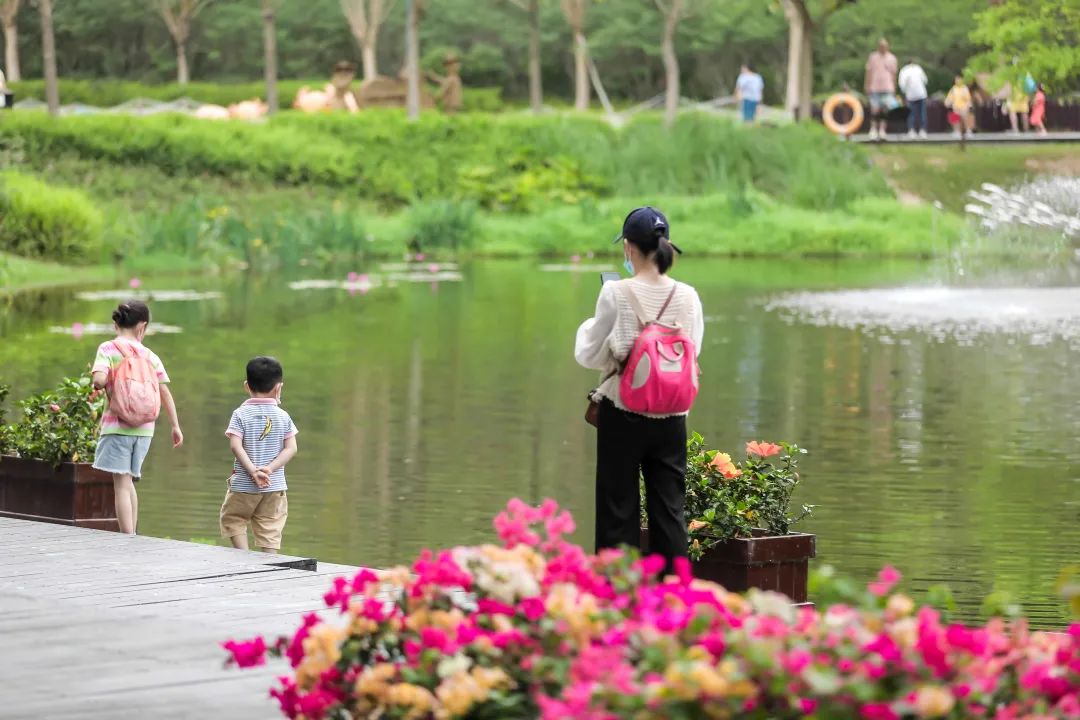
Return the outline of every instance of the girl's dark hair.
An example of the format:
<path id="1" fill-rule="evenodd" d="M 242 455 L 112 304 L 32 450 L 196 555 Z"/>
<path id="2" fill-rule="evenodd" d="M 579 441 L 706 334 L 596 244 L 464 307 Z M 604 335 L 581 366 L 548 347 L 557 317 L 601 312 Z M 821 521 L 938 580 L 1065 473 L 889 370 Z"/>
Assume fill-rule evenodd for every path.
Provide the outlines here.
<path id="1" fill-rule="evenodd" d="M 151 318 L 150 308 L 143 302 L 138 300 L 129 300 L 120 304 L 112 314 L 112 318 L 117 327 L 122 328 L 133 328 L 142 322 L 149 323 Z"/>
<path id="2" fill-rule="evenodd" d="M 666 274 L 673 264 L 675 251 L 670 241 L 665 234 L 667 229 L 658 227 L 655 231 L 645 237 L 639 236 L 625 238 L 647 257 L 651 256 L 661 274 Z"/>

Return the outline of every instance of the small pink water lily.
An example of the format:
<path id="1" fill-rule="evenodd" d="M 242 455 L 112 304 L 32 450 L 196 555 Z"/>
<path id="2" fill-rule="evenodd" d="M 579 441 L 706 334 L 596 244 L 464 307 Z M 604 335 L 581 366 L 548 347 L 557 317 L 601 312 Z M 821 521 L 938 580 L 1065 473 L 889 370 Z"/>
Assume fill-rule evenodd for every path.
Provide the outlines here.
<path id="1" fill-rule="evenodd" d="M 891 591 L 902 578 L 901 573 L 893 566 L 887 565 L 878 573 L 877 580 L 869 583 L 868 588 L 869 592 L 878 597 L 883 597 Z"/>
<path id="2" fill-rule="evenodd" d="M 74 322 L 71 327 L 71 334 L 73 338 L 77 340 L 81 338 L 84 334 L 84 325 L 79 322 Z"/>
<path id="3" fill-rule="evenodd" d="M 572 264 L 576 264 L 580 263 L 581 259 L 581 255 L 575 254 L 571 256 L 570 261 Z"/>
<path id="4" fill-rule="evenodd" d="M 439 265 L 435 263 L 428 264 L 428 271 L 433 274 L 438 273 L 440 269 Z"/>
<path id="5" fill-rule="evenodd" d="M 426 255 L 423 253 L 417 253 L 416 252 L 415 257 L 416 262 L 423 262 L 425 259 Z"/>
<path id="6" fill-rule="evenodd" d="M 350 271 L 347 275 L 347 281 L 351 283 L 356 283 L 360 277 L 358 273 L 354 271 Z"/>
<path id="7" fill-rule="evenodd" d="M 137 277 L 133 277 L 128 281 L 129 288 L 133 289 L 137 289 L 142 286 L 142 281 Z"/>

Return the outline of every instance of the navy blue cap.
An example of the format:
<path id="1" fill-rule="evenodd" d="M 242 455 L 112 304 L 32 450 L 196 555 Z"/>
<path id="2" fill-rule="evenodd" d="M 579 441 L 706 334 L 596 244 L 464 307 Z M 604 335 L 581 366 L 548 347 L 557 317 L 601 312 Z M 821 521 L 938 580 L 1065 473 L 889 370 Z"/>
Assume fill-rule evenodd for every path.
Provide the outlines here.
<path id="1" fill-rule="evenodd" d="M 628 214 L 624 221 L 622 231 L 612 242 L 618 242 L 625 239 L 633 241 L 643 241 L 653 238 L 659 230 L 663 238 L 670 240 L 670 228 L 666 216 L 660 211 L 650 206 L 644 206 L 635 209 Z M 672 243 L 673 248 L 681 254 L 681 250 Z"/>

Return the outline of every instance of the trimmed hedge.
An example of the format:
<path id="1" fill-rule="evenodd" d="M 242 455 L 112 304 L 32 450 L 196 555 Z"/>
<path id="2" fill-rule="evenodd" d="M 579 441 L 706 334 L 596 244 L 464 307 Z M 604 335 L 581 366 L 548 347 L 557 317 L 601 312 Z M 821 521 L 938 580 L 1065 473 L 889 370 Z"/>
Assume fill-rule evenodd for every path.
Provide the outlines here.
<path id="1" fill-rule="evenodd" d="M 185 86 L 174 84 L 151 85 L 123 80 L 92 80 L 60 79 L 59 84 L 61 102 L 65 104 L 76 103 L 106 108 L 116 106 L 133 99 L 142 98 L 166 102 L 186 97 L 206 104 L 227 105 L 255 98 L 265 98 L 265 82 L 227 83 L 192 82 Z M 463 97 L 466 110 L 478 112 L 496 112 L 504 109 L 501 88 L 466 88 Z M 322 88 L 329 80 L 316 78 L 304 80 L 280 80 L 278 87 L 281 107 L 291 107 L 301 87 Z M 45 101 L 44 80 L 28 80 L 9 84 L 18 100 L 30 98 Z"/>
<path id="2" fill-rule="evenodd" d="M 39 258 L 62 262 L 84 262 L 96 259 L 102 243 L 104 222 L 102 214 L 81 191 L 50 186 L 36 179 L 9 171 L 0 173 L 0 251 L 30 258 Z"/>
<path id="3" fill-rule="evenodd" d="M 745 128 L 707 114 L 685 114 L 669 132 L 656 115 L 641 116 L 618 131 L 597 116 L 547 116 L 470 114 L 452 117 L 430 112 L 413 124 L 396 111 L 368 111 L 358 115 L 334 114 L 310 116 L 287 112 L 264 123 L 210 122 L 179 115 L 142 117 L 111 115 L 51 118 L 39 113 L 17 112 L 5 117 L 0 132 L 20 138 L 29 163 L 40 164 L 63 152 L 110 163 L 152 165 L 171 175 L 213 175 L 297 185 L 311 184 L 353 188 L 357 195 L 393 207 L 424 199 L 466 199 L 493 210 L 534 210 L 538 204 L 575 203 L 589 197 L 648 195 L 704 195 L 753 187 L 785 202 L 812 209 L 841 208 L 862 197 L 888 194 L 886 183 L 859 148 L 839 142 L 819 126 L 795 125 L 776 128 Z"/>

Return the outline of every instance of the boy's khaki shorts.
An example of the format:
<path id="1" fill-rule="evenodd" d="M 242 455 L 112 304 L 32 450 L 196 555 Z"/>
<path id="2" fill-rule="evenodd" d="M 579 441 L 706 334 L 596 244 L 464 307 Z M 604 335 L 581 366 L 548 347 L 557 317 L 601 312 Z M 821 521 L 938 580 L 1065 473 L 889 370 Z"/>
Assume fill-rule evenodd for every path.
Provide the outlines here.
<path id="1" fill-rule="evenodd" d="M 285 491 L 279 491 L 263 493 L 250 493 L 236 492 L 228 490 L 220 512 L 220 524 L 222 536 L 227 539 L 245 534 L 250 521 L 257 548 L 280 549 L 282 534 L 288 514 L 288 505 Z"/>

